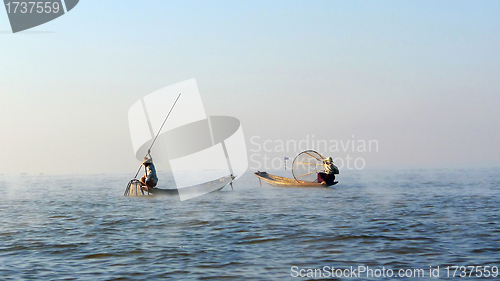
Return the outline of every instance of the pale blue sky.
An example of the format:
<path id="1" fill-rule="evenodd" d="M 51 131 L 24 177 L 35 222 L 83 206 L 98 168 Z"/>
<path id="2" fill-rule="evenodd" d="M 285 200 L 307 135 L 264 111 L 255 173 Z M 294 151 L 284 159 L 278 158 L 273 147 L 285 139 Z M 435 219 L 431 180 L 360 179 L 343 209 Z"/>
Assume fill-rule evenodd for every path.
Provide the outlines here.
<path id="1" fill-rule="evenodd" d="M 208 115 L 233 115 L 241 120 L 246 137 L 256 136 L 272 140 L 303 139 L 308 134 L 325 140 L 377 139 L 380 152 L 357 155 L 366 159 L 368 167 L 447 167 L 500 166 L 500 94 L 500 1 L 158 1 L 96 1 L 82 0 L 71 12 L 51 22 L 17 34 L 11 34 L 6 12 L 0 12 L 0 173 L 52 173 L 135 172 L 137 162 L 134 158 L 128 130 L 127 111 L 136 100 L 158 89 L 191 78 L 196 78 Z"/>

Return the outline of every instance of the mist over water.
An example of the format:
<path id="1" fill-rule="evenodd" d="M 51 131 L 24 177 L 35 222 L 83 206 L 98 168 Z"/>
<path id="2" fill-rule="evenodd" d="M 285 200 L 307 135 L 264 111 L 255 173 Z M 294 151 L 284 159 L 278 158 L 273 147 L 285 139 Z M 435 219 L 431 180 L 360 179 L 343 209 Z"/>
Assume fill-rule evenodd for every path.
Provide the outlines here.
<path id="1" fill-rule="evenodd" d="M 500 235 L 498 203 L 500 199 L 500 169 L 456 170 L 442 169 L 438 170 L 360 171 L 342 171 L 337 178 L 340 183 L 333 188 L 278 188 L 262 183 L 249 171 L 230 188 L 186 201 L 181 201 L 176 197 L 124 197 L 123 192 L 131 175 L 58 176 L 38 175 L 16 176 L 0 175 L 0 191 L 3 195 L 0 205 L 0 280 L 34 279 L 127 280 L 171 278 L 175 280 L 214 278 L 262 280 L 292 279 L 290 267 L 307 268 L 366 266 L 373 268 L 416 269 L 440 266 L 442 278 L 445 266 L 468 265 L 497 266 Z M 173 183 L 164 172 L 160 177 L 159 187 L 167 188 Z M 274 174 L 290 176 L 288 171 L 267 171 Z"/>

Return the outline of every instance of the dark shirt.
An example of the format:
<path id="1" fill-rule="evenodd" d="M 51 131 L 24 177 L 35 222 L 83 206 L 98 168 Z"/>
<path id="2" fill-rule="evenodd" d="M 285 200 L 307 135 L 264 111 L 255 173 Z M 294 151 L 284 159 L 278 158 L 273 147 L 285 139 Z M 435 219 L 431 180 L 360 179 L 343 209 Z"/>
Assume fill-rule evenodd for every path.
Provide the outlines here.
<path id="1" fill-rule="evenodd" d="M 155 167 L 152 163 L 146 166 L 146 173 L 147 179 L 150 179 L 155 181 L 156 183 L 158 180 Z"/>

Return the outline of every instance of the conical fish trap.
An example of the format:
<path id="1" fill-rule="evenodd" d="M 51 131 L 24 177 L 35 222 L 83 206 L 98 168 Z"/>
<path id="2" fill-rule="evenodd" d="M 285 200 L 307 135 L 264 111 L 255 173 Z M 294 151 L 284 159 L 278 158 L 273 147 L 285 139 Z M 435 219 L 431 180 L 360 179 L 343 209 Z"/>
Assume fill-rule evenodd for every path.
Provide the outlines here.
<path id="1" fill-rule="evenodd" d="M 135 179 L 134 179 L 130 181 L 129 181 L 124 195 L 127 196 L 140 196 L 144 195 L 144 194 L 141 188 L 141 183 L 139 180 Z"/>
<path id="2" fill-rule="evenodd" d="M 293 162 L 292 167 L 292 173 L 295 179 L 299 181 L 313 182 L 317 182 L 317 173 L 324 171 L 324 163 L 323 161 L 324 157 L 315 151 L 311 150 L 307 150 L 297 155 Z"/>

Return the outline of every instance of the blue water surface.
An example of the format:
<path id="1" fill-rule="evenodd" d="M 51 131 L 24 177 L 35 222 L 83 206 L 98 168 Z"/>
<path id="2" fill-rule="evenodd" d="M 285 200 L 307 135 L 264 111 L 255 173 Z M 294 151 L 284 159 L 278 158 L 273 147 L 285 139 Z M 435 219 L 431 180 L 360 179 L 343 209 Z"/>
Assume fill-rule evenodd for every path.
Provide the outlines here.
<path id="1" fill-rule="evenodd" d="M 73 175 L 61 176 L 39 175 L 0 175 L 0 182 L 0 270 L 0 280 L 205 280 L 295 280 L 299 274 L 305 279 L 370 280 L 395 279 L 387 276 L 389 268 L 396 275 L 399 269 L 424 269 L 424 276 L 410 276 L 406 279 L 437 280 L 430 277 L 430 270 L 439 267 L 439 280 L 448 277 L 452 266 L 499 266 L 500 232 L 500 169 L 472 169 L 343 171 L 337 179 L 341 182 L 332 188 L 278 188 L 262 183 L 249 171 L 230 188 L 186 201 L 180 201 L 178 197 L 159 196 L 141 197 L 124 197 L 123 193 L 130 175 Z M 356 276 L 332 276 L 331 268 L 344 270 L 352 267 L 370 269 L 377 275 L 385 268 L 385 276 L 372 276 L 356 272 Z M 163 187 L 172 186 L 174 181 L 164 172 L 159 178 Z M 284 170 L 274 173 L 287 175 Z"/>

